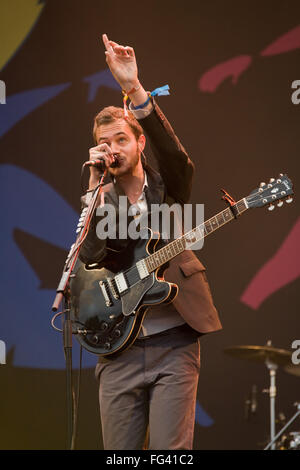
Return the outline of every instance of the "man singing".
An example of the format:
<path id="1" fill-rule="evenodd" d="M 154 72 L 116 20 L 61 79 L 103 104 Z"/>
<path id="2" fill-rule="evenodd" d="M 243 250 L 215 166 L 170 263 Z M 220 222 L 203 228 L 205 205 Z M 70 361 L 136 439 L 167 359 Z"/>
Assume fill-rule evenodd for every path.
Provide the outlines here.
<path id="1" fill-rule="evenodd" d="M 145 448 L 145 437 L 148 449 L 192 449 L 194 430 L 196 397 L 200 366 L 200 335 L 221 329 L 219 318 L 213 303 L 204 267 L 192 251 L 186 250 L 171 260 L 165 274 L 165 279 L 177 285 L 180 292 L 170 304 L 159 304 L 148 309 L 137 338 L 133 344 L 119 355 L 100 357 L 96 369 L 96 376 L 99 381 L 99 398 L 104 448 L 108 450 L 129 450 Z M 112 106 L 105 108 L 94 118 L 94 133 L 95 146 L 90 151 L 90 160 L 103 158 L 112 181 L 103 187 L 99 204 L 112 203 L 118 213 L 118 196 L 122 195 L 127 197 L 129 205 L 140 215 L 150 213 L 152 204 L 185 204 L 189 202 L 194 166 L 170 125 L 151 94 L 146 92 L 138 78 L 138 69 L 133 48 L 119 45 L 103 35 L 107 63 L 114 77 L 130 100 L 129 110 Z M 120 250 L 118 270 L 122 271 L 122 250 L 126 250 L 129 239 L 98 238 L 96 228 L 101 216 L 94 215 L 88 234 L 82 246 L 79 257 L 84 264 L 100 263 L 102 267 L 108 263 L 113 250 Z M 146 133 L 160 172 L 157 172 L 146 163 L 143 153 L 146 141 Z M 91 166 L 88 192 L 84 199 L 86 203 L 92 192 L 99 182 L 99 170 Z M 118 166 L 111 166 L 117 156 Z"/>

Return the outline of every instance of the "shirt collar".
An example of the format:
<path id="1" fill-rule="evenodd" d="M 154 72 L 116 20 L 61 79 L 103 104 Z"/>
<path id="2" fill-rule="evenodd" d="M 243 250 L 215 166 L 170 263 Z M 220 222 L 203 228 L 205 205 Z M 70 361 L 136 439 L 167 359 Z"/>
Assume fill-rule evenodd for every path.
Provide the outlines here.
<path id="1" fill-rule="evenodd" d="M 146 186 L 148 189 L 148 183 L 147 174 L 145 170 L 144 171 L 144 182 L 142 190 L 143 192 Z"/>
<path id="2" fill-rule="evenodd" d="M 144 183 L 142 188 L 142 192 L 146 189 L 144 188 L 148 188 L 148 183 L 147 174 L 145 170 L 144 171 Z M 115 185 L 116 181 L 115 177 L 114 176 L 113 181 Z"/>

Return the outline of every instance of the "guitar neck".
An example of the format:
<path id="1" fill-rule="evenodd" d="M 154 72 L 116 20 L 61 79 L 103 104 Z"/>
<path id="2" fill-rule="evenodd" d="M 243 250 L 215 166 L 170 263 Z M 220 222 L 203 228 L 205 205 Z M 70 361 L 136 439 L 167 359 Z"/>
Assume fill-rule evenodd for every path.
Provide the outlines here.
<path id="1" fill-rule="evenodd" d="M 191 248 L 196 243 L 202 240 L 207 236 L 235 218 L 231 209 L 228 206 L 227 208 L 183 235 L 160 249 L 148 257 L 144 260 L 147 266 L 148 272 L 152 272 L 181 253 L 185 250 Z M 245 197 L 235 204 L 235 207 L 238 217 L 249 208 Z"/>

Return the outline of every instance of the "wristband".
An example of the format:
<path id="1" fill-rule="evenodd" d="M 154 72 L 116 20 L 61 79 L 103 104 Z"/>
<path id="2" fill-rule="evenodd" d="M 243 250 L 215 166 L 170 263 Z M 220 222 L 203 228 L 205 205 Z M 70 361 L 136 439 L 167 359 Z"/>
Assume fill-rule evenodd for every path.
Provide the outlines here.
<path id="1" fill-rule="evenodd" d="M 137 86 L 132 88 L 131 90 L 127 92 L 124 90 L 122 90 L 123 94 L 128 95 L 129 95 L 136 92 L 137 91 L 141 88 L 141 84 L 139 82 Z"/>
<path id="2" fill-rule="evenodd" d="M 151 92 L 151 96 L 169 95 L 169 85 L 167 85 L 157 88 Z"/>
<path id="3" fill-rule="evenodd" d="M 132 109 L 135 110 L 142 109 L 146 107 L 150 101 L 151 97 L 151 93 L 149 91 L 148 93 L 148 97 L 146 101 L 142 104 L 137 106 L 133 106 L 132 104 Z"/>
<path id="4" fill-rule="evenodd" d="M 157 88 L 150 93 L 151 92 L 147 92 L 148 96 L 147 100 L 142 104 L 137 106 L 133 106 L 132 104 L 132 109 L 135 110 L 141 109 L 145 108 L 148 104 L 152 96 L 161 95 L 169 95 L 169 85 L 165 85 L 165 86 Z"/>
<path id="5" fill-rule="evenodd" d="M 135 107 L 133 107 L 133 110 L 142 109 L 147 106 L 152 96 L 169 95 L 169 85 L 167 85 L 157 88 L 151 92 L 147 92 L 148 94 L 148 99 L 141 105 L 139 105 Z M 128 118 L 128 114 L 127 99 L 130 97 L 128 96 L 131 92 L 132 94 L 132 90 L 128 93 L 123 90 L 122 91 L 123 95 L 123 99 L 124 115 L 125 119 Z M 134 89 L 136 92 L 140 87 L 140 83 L 138 89 Z"/>

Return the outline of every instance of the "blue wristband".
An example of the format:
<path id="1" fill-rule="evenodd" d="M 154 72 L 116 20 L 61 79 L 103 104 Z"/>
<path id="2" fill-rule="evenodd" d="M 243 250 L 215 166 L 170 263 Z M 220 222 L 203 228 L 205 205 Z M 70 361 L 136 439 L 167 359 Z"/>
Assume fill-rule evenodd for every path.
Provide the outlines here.
<path id="1" fill-rule="evenodd" d="M 151 96 L 148 96 L 147 100 L 142 104 L 137 106 L 133 106 L 132 104 L 132 109 L 135 110 L 141 109 L 145 108 L 148 104 L 150 100 Z"/>
<path id="2" fill-rule="evenodd" d="M 169 85 L 165 85 L 165 86 L 157 88 L 150 93 L 148 91 L 148 98 L 143 104 L 136 106 L 136 107 L 132 105 L 132 109 L 135 110 L 141 109 L 145 108 L 148 104 L 152 96 L 169 95 Z"/>

